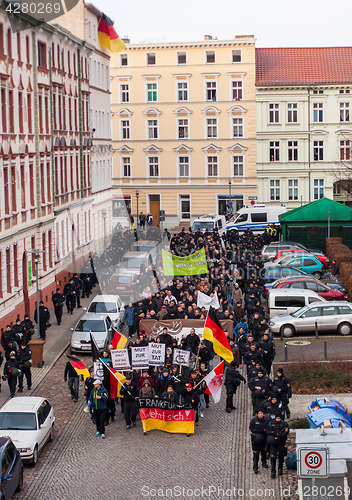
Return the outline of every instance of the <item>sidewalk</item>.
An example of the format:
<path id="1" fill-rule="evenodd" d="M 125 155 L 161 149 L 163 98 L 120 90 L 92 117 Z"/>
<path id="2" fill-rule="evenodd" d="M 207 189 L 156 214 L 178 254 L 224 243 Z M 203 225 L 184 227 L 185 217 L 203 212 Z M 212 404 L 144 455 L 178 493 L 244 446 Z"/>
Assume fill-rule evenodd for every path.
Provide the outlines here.
<path id="1" fill-rule="evenodd" d="M 65 305 L 61 325 L 57 325 L 53 307 L 50 311 L 50 319 L 52 326 L 46 330 L 46 342 L 44 346 L 44 352 L 43 356 L 44 364 L 42 368 L 33 367 L 31 370 L 32 374 L 32 389 L 28 392 L 25 377 L 24 380 L 24 386 L 23 393 L 16 392 L 16 396 L 24 395 L 27 396 L 31 395 L 32 393 L 68 346 L 70 342 L 71 334 L 71 328 L 74 328 L 78 320 L 84 313 L 83 307 L 88 307 L 94 296 L 100 294 L 100 289 L 98 284 L 93 288 L 93 292 L 89 298 L 81 299 L 81 308 L 75 308 L 72 315 L 68 313 Z M 0 407 L 9 399 L 10 395 L 9 389 L 7 381 L 1 380 Z M 37 339 L 37 332 L 34 333 L 33 339 Z M 3 370 L 0 371 L 2 376 Z"/>

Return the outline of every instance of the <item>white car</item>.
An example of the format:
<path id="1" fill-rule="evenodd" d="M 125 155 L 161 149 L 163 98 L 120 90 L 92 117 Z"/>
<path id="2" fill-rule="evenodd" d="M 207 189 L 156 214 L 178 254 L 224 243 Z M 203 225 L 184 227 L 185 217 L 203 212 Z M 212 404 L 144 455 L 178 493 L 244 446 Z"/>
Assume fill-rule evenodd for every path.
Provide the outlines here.
<path id="1" fill-rule="evenodd" d="M 114 326 L 118 328 L 120 327 L 124 314 L 124 307 L 123 303 L 121 299 L 118 295 L 98 295 L 94 297 L 94 298 L 88 307 L 83 309 L 89 313 L 92 313 L 102 315 L 108 315 L 110 318 Z"/>
<path id="2" fill-rule="evenodd" d="M 9 436 L 20 453 L 22 461 L 29 461 L 32 465 L 36 465 L 38 458 L 38 454 L 47 441 L 52 441 L 53 437 L 55 418 L 53 408 L 47 399 L 39 397 L 18 397 L 12 399 L 3 405 L 0 410 L 0 436 Z"/>

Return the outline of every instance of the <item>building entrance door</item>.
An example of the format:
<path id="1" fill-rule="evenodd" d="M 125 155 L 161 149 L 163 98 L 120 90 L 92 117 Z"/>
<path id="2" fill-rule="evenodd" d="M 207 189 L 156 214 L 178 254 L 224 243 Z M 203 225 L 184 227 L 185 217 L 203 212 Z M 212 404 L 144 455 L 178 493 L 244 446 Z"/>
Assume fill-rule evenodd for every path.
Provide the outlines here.
<path id="1" fill-rule="evenodd" d="M 149 195 L 149 201 L 150 213 L 152 214 L 153 220 L 153 226 L 158 226 L 160 223 L 160 195 Z"/>

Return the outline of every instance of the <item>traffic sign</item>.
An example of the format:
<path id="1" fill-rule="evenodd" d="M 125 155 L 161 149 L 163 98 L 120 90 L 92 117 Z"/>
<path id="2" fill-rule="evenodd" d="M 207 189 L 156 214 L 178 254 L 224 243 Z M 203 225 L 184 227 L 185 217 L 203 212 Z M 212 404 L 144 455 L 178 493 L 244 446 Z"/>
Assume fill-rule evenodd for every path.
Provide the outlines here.
<path id="1" fill-rule="evenodd" d="M 256 196 L 249 196 L 248 199 L 249 201 L 256 200 L 259 198 Z"/>
<path id="2" fill-rule="evenodd" d="M 322 449 L 302 448 L 300 449 L 299 466 L 299 477 L 329 477 L 328 462 L 328 449 L 324 448 Z"/>
<path id="3" fill-rule="evenodd" d="M 255 204 L 255 201 L 253 200 L 251 200 L 250 204 L 253 205 Z"/>
<path id="4" fill-rule="evenodd" d="M 229 207 L 232 207 L 233 206 L 233 202 L 231 201 L 229 201 L 228 204 Z"/>

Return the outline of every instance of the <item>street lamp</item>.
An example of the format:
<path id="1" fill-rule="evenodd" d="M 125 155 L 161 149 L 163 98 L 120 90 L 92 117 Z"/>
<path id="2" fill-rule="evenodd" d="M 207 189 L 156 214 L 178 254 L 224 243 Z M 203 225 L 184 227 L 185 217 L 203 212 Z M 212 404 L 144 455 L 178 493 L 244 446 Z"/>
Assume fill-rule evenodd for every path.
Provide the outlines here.
<path id="1" fill-rule="evenodd" d="M 138 222 L 139 212 L 138 205 L 139 193 L 140 195 L 138 188 L 135 192 L 137 203 L 137 218 L 136 216 L 137 221 L 136 219 L 137 224 L 136 228 L 138 228 Z"/>
<path id="2" fill-rule="evenodd" d="M 104 257 L 106 261 L 106 225 L 107 209 L 103 208 L 105 209 L 102 209 L 103 225 L 103 230 L 104 248 Z"/>
<path id="3" fill-rule="evenodd" d="M 41 338 L 40 325 L 40 318 L 39 297 L 39 272 L 38 268 L 40 260 L 40 253 L 46 253 L 42 250 L 36 249 L 34 249 L 26 252 L 32 254 L 35 265 L 36 275 L 36 284 L 37 306 L 37 316 L 38 340 L 42 339 Z"/>

